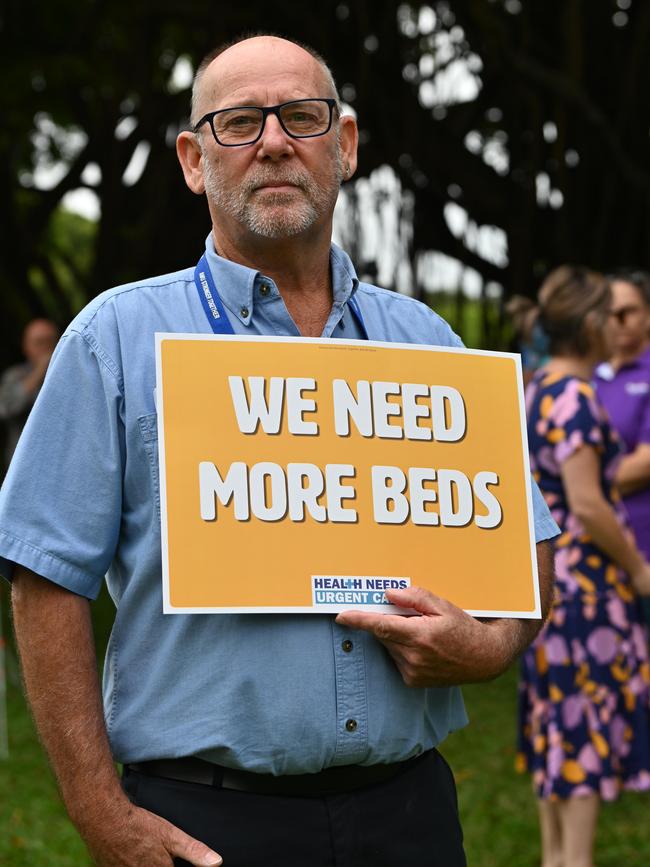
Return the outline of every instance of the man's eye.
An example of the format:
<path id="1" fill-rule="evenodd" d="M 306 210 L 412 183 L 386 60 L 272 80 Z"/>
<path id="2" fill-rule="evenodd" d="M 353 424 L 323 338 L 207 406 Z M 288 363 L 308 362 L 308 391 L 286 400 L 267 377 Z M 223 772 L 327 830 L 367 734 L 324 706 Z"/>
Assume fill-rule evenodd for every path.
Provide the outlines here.
<path id="1" fill-rule="evenodd" d="M 238 115 L 233 117 L 228 118 L 225 123 L 225 126 L 229 128 L 237 128 L 248 127 L 257 123 L 258 119 L 248 115 Z"/>
<path id="2" fill-rule="evenodd" d="M 320 119 L 313 114 L 301 111 L 291 113 L 284 121 L 288 127 L 298 130 L 311 130 L 321 125 Z"/>

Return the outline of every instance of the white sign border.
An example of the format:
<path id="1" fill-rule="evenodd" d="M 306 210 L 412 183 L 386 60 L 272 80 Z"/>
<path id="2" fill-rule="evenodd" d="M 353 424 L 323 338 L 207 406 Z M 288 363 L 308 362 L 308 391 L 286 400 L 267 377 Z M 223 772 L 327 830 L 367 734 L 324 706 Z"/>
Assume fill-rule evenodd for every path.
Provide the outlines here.
<path id="1" fill-rule="evenodd" d="M 541 619 L 541 608 L 532 497 L 531 475 L 528 460 L 528 443 L 521 358 L 519 354 L 478 349 L 380 341 L 283 336 L 227 335 L 198 333 L 155 332 L 156 393 L 159 469 L 159 486 L 161 518 L 162 584 L 163 614 L 199 614 L 310 613 L 314 614 L 335 613 L 353 609 L 389 614 L 411 613 L 392 605 L 372 605 L 354 606 L 337 605 L 266 607 L 177 607 L 172 605 L 170 598 L 165 451 L 164 444 L 164 393 L 162 377 L 162 343 L 167 340 L 217 341 L 319 344 L 333 343 L 364 348 L 401 349 L 490 357 L 509 358 L 514 362 L 518 388 L 519 413 L 527 507 L 533 584 L 535 606 L 533 611 L 465 610 L 472 616 L 490 618 Z"/>

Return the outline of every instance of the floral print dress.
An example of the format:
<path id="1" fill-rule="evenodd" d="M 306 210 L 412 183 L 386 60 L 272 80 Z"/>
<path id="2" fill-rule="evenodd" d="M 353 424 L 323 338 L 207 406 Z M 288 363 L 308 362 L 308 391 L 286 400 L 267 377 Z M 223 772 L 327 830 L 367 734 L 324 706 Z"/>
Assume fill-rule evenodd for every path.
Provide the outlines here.
<path id="1" fill-rule="evenodd" d="M 650 790 L 650 670 L 645 630 L 640 621 L 638 602 L 627 576 L 597 547 L 569 509 L 561 477 L 561 464 L 585 444 L 595 448 L 601 460 L 601 486 L 607 499 L 614 505 L 612 482 L 620 454 L 619 441 L 589 383 L 578 378 L 550 374 L 541 369 L 529 384 L 526 395 L 530 457 L 533 474 L 562 533 L 555 541 L 556 594 L 549 621 L 522 660 L 522 677 L 519 694 L 519 736 L 517 768 L 530 771 L 538 798 L 565 798 L 596 793 L 604 800 L 615 800 L 621 789 Z"/>

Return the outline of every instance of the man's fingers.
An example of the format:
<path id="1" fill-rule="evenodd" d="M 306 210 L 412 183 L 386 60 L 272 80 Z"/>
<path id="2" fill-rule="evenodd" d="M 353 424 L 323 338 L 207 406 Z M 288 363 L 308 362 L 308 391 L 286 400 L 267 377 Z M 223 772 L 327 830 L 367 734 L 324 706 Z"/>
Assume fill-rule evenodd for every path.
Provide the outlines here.
<path id="1" fill-rule="evenodd" d="M 380 614 L 352 610 L 340 613 L 336 618 L 336 622 L 342 625 L 371 632 L 377 638 L 382 641 L 392 641 L 396 643 L 408 644 L 413 640 L 416 630 L 412 621 L 419 618 L 411 618 L 400 615 Z"/>
<path id="2" fill-rule="evenodd" d="M 169 840 L 167 847 L 170 854 L 174 856 L 180 857 L 196 867 L 218 867 L 223 864 L 223 860 L 220 855 L 212 850 L 201 842 L 191 837 L 173 825 L 169 825 Z"/>
<path id="3" fill-rule="evenodd" d="M 389 602 L 404 609 L 411 609 L 422 614 L 436 615 L 443 614 L 449 607 L 450 603 L 440 597 L 425 589 L 420 587 L 409 587 L 402 589 L 392 589 L 386 590 L 386 596 Z"/>
<path id="4" fill-rule="evenodd" d="M 398 644 L 407 645 L 413 644 L 421 633 L 422 625 L 420 617 L 388 614 L 351 610 L 340 613 L 336 619 L 337 623 L 353 628 L 366 630 L 382 641 L 391 641 Z M 423 588 L 411 587 L 412 588 L 386 590 L 386 598 L 393 604 L 402 609 L 435 618 L 439 616 L 459 613 L 463 616 L 463 612 L 451 603 Z"/>

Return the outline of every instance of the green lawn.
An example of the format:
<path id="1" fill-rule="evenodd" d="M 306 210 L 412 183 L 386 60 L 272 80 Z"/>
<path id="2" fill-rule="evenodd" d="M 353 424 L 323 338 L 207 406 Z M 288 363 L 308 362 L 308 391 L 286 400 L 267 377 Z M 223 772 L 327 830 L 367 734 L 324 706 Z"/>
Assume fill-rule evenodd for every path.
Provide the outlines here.
<path id="1" fill-rule="evenodd" d="M 516 666 L 494 683 L 464 688 L 471 723 L 467 728 L 451 736 L 441 749 L 455 771 L 469 867 L 540 867 L 536 809 L 528 777 L 513 772 L 516 707 L 516 691 L 517 671 Z M 650 867 L 650 794 L 641 795 L 629 793 L 613 804 L 603 805 L 596 847 L 596 867 Z"/>
<path id="2" fill-rule="evenodd" d="M 513 770 L 516 675 L 514 669 L 492 684 L 470 687 L 465 690 L 472 725 L 450 738 L 443 750 L 456 773 L 469 867 L 539 867 L 537 830 L 535 808 L 527 778 L 516 775 Z M 53 780 L 39 745 L 18 684 L 10 680 L 8 694 L 10 756 L 8 761 L 0 761 L 0 864 L 4 867 L 31 867 L 36 864 L 52 867 L 85 867 L 91 863 L 80 841 L 60 805 Z M 650 863 L 650 796 L 629 795 L 603 809 L 597 848 L 597 867 L 647 867 Z M 104 646 L 111 605 L 103 596 L 97 609 L 96 628 L 99 647 Z"/>

